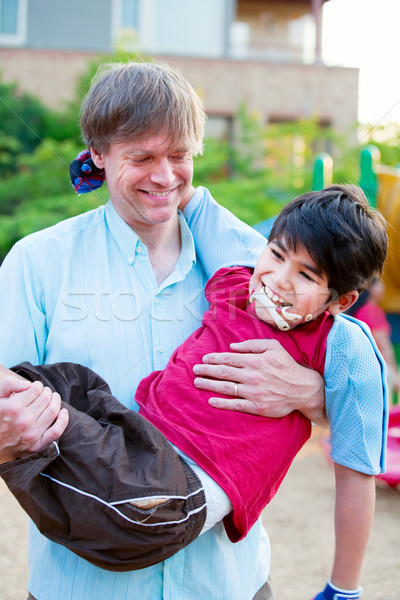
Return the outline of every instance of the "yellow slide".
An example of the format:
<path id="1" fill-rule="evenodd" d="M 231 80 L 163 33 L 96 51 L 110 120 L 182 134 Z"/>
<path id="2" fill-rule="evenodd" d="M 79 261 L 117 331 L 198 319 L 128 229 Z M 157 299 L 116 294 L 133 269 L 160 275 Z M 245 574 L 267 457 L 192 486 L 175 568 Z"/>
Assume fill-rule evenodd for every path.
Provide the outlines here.
<path id="1" fill-rule="evenodd" d="M 385 298 L 382 304 L 382 308 L 388 313 L 400 313 L 400 169 L 382 166 L 379 166 L 377 170 L 378 185 L 377 208 L 381 211 L 388 223 L 389 249 L 388 256 L 386 260 L 383 278 L 386 287 Z"/>

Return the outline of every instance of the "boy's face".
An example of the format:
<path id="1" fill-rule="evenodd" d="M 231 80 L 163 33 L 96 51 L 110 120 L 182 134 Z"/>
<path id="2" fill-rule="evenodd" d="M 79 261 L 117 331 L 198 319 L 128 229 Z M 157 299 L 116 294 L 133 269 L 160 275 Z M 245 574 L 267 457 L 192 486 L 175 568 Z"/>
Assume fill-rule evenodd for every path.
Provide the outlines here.
<path id="1" fill-rule="evenodd" d="M 255 268 L 250 284 L 250 294 L 257 292 L 253 299 L 258 318 L 268 323 L 275 325 L 282 329 L 289 329 L 315 318 L 326 310 L 335 315 L 345 309 L 340 306 L 340 299 L 334 302 L 331 298 L 327 275 L 319 271 L 318 267 L 305 248 L 301 246 L 297 248 L 296 252 L 288 249 L 283 239 L 270 242 L 261 255 Z M 266 308 L 266 304 L 270 303 L 270 308 Z M 277 316 L 273 317 L 274 311 Z"/>

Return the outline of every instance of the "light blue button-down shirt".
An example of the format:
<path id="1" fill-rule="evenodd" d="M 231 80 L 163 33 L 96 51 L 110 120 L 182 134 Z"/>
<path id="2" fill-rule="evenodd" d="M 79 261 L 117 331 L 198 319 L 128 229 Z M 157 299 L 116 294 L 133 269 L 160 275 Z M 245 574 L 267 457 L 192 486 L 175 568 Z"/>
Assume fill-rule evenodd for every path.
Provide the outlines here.
<path id="1" fill-rule="evenodd" d="M 205 188 L 199 188 L 184 212 L 196 242 L 197 257 L 192 234 L 180 214 L 182 252 L 173 272 L 159 287 L 154 279 L 146 247 L 115 211 L 111 203 L 23 239 L 13 248 L 0 269 L 0 362 L 10 366 L 25 360 L 35 363 L 76 362 L 92 368 L 108 381 L 113 392 L 126 406 L 135 409 L 134 394 L 139 381 L 151 371 L 163 368 L 173 350 L 199 326 L 206 304 L 203 292 L 206 280 L 216 269 L 228 263 L 253 265 L 265 240 L 214 202 Z M 192 544 L 163 563 L 140 571 L 119 573 L 105 571 L 93 566 L 61 546 L 46 540 L 32 525 L 30 536 L 30 570 L 29 591 L 40 600 L 251 600 L 268 577 L 270 557 L 268 540 L 259 522 L 244 540 L 236 544 L 230 543 L 221 524 L 201 536 Z"/>

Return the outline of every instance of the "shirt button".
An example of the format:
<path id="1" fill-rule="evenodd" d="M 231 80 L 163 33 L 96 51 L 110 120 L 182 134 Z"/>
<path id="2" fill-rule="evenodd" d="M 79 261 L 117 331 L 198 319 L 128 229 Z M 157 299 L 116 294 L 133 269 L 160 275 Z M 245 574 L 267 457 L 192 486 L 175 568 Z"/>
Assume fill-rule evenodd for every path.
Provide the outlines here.
<path id="1" fill-rule="evenodd" d="M 134 261 L 134 257 L 130 256 L 129 258 L 128 256 L 128 262 L 131 266 L 132 265 Z"/>
<path id="2" fill-rule="evenodd" d="M 159 346 L 158 349 L 159 352 L 162 353 L 164 352 L 164 348 L 163 346 Z"/>
<path id="3" fill-rule="evenodd" d="M 141 253 L 142 252 L 142 248 L 139 244 L 136 249 L 137 253 Z"/>
<path id="4" fill-rule="evenodd" d="M 153 299 L 153 303 L 156 304 L 160 301 L 159 300 L 158 297 L 154 297 Z"/>

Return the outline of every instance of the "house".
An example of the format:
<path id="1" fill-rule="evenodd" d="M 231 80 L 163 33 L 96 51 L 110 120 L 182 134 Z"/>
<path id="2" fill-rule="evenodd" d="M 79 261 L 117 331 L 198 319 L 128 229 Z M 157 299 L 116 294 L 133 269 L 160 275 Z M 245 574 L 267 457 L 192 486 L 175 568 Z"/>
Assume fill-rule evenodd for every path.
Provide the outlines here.
<path id="1" fill-rule="evenodd" d="M 265 124 L 314 117 L 324 125 L 331 125 L 339 132 L 355 135 L 358 101 L 358 69 L 327 66 L 321 60 L 322 12 L 325 0 L 179 0 L 22 0 L 0 0 L 0 70 L 5 81 L 18 81 L 21 88 L 38 96 L 50 106 L 60 108 L 74 93 L 77 76 L 86 70 L 87 61 L 100 53 L 110 54 L 119 46 L 130 52 L 140 51 L 175 65 L 193 84 L 203 99 L 209 116 L 208 127 L 216 135 L 227 136 L 242 102 Z"/>

